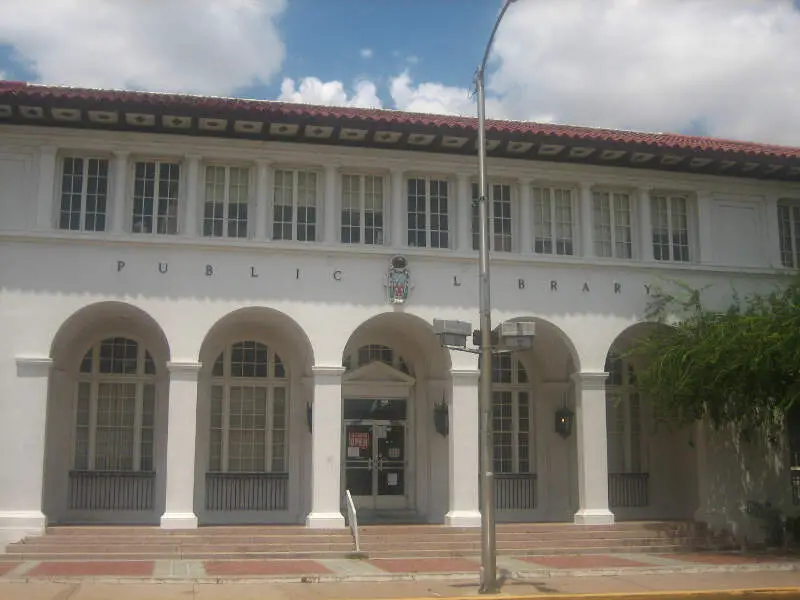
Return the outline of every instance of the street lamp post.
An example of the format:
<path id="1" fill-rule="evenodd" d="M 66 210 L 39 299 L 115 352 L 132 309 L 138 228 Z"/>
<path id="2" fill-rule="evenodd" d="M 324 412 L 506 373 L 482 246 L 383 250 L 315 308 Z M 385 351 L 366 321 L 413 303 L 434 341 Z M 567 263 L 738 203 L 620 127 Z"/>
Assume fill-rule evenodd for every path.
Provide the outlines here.
<path id="1" fill-rule="evenodd" d="M 481 555 L 481 593 L 496 593 L 497 587 L 494 499 L 493 449 L 491 423 L 492 344 L 491 339 L 491 314 L 488 218 L 489 214 L 486 164 L 485 105 L 484 78 L 486 65 L 497 30 L 508 8 L 515 0 L 505 0 L 493 28 L 484 52 L 483 59 L 475 74 L 478 110 L 479 224 L 479 259 L 480 369 L 479 391 L 480 423 L 479 433 L 480 471 Z"/>

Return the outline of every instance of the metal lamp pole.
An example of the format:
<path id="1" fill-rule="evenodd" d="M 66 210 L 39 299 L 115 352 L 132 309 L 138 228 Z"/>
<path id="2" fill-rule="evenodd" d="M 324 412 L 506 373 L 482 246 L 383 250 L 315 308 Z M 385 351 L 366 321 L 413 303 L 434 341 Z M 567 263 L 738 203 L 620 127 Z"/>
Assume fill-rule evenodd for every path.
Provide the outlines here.
<path id="1" fill-rule="evenodd" d="M 498 16 L 485 49 L 483 59 L 475 74 L 478 109 L 479 206 L 479 301 L 481 346 L 480 353 L 479 403 L 480 409 L 480 501 L 481 523 L 481 593 L 494 593 L 498 591 L 497 582 L 494 500 L 493 448 L 491 422 L 492 400 L 491 388 L 492 380 L 491 307 L 490 291 L 488 218 L 489 214 L 486 163 L 484 74 L 487 61 L 498 28 L 508 8 L 515 0 L 506 0 Z"/>

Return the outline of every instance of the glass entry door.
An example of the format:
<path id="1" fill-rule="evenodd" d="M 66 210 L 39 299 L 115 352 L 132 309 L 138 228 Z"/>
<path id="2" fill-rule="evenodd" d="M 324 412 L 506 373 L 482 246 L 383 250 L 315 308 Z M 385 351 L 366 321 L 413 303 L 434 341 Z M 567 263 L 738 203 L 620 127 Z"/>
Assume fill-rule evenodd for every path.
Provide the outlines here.
<path id="1" fill-rule="evenodd" d="M 402 421 L 374 420 L 345 421 L 344 441 L 345 447 L 345 485 L 352 495 L 357 508 L 372 510 L 406 508 L 406 423 Z"/>

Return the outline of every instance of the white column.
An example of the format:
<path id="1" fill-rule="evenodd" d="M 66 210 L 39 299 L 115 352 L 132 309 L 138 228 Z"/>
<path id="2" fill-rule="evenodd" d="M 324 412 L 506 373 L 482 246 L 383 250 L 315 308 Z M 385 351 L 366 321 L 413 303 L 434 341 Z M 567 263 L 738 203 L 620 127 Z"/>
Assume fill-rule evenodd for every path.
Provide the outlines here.
<path id="1" fill-rule="evenodd" d="M 314 399 L 312 409 L 312 496 L 311 512 L 306 516 L 306 527 L 320 529 L 341 528 L 345 527 L 345 520 L 340 510 L 341 502 L 341 458 L 342 402 L 342 389 L 341 385 L 344 368 L 336 366 L 315 366 L 313 370 L 314 382 Z"/>
<path id="2" fill-rule="evenodd" d="M 200 213 L 198 206 L 200 202 L 199 196 L 200 156 L 194 155 L 186 155 L 186 195 L 183 235 L 190 237 L 196 237 L 199 231 Z"/>
<path id="3" fill-rule="evenodd" d="M 129 170 L 128 160 L 130 156 L 128 152 L 122 151 L 115 151 L 113 165 L 113 180 L 114 184 L 111 202 L 111 232 L 117 234 L 121 234 L 125 232 L 126 203 L 127 183 Z"/>
<path id="4" fill-rule="evenodd" d="M 449 486 L 449 509 L 445 517 L 446 525 L 454 527 L 480 527 L 481 516 L 479 509 L 479 413 L 478 390 L 479 370 L 460 370 L 452 369 L 451 373 L 453 384 L 452 400 L 449 407 L 449 432 L 448 436 L 449 456 L 448 482 Z"/>
<path id="5" fill-rule="evenodd" d="M 324 232 L 323 241 L 328 244 L 335 244 L 337 241 L 337 229 L 338 225 L 337 212 L 337 193 L 338 171 L 336 165 L 325 165 L 325 171 L 324 194 Z"/>
<path id="6" fill-rule="evenodd" d="M 161 518 L 161 529 L 190 529 L 197 528 L 198 523 L 194 508 L 195 461 L 198 377 L 202 364 L 198 362 L 168 362 L 167 366 L 170 373 L 166 479 L 166 509 Z"/>
<path id="7" fill-rule="evenodd" d="M 40 148 L 39 161 L 39 174 L 37 203 L 36 224 L 37 229 L 44 230 L 49 230 L 53 228 L 54 224 L 53 220 L 55 212 L 55 184 L 57 156 L 57 148 L 53 146 L 44 146 Z"/>
<path id="8" fill-rule="evenodd" d="M 270 174 L 270 161 L 258 160 L 256 164 L 255 214 L 255 239 L 260 240 L 266 240 L 270 239 L 269 216 L 269 209 L 273 195 L 271 187 Z"/>
<path id="9" fill-rule="evenodd" d="M 471 180 L 470 175 L 460 172 L 457 176 L 457 199 L 455 215 L 457 226 L 457 233 L 456 237 L 458 250 L 464 252 L 468 252 L 472 251 L 472 207 Z"/>
<path id="10" fill-rule="evenodd" d="M 407 247 L 406 212 L 406 200 L 404 192 L 404 171 L 394 168 L 391 172 L 391 196 L 390 200 L 391 212 L 391 235 L 390 244 L 396 248 Z"/>
<path id="11" fill-rule="evenodd" d="M 608 508 L 608 477 L 605 381 L 609 374 L 605 372 L 586 372 L 573 375 L 576 386 L 576 418 L 578 461 L 579 509 L 573 518 L 576 525 L 602 525 L 614 523 L 614 516 Z"/>
<path id="12" fill-rule="evenodd" d="M 520 233 L 520 251 L 523 255 L 532 253 L 533 249 L 532 237 L 533 233 L 532 204 L 532 181 L 525 179 L 520 182 Z"/>
<path id="13" fill-rule="evenodd" d="M 592 205 L 593 197 L 591 183 L 581 182 L 580 187 L 580 210 L 581 252 L 582 256 L 587 257 L 591 257 L 595 256 L 593 241 Z"/>
<path id="14" fill-rule="evenodd" d="M 16 357 L 17 378 L 13 385 L 15 409 L 13 418 L 16 435 L 7 436 L 2 445 L 8 465 L 0 476 L 0 484 L 3 490 L 0 508 L 0 544 L 17 541 L 29 535 L 42 535 L 46 526 L 46 518 L 42 511 L 47 397 L 49 376 L 53 360 L 46 357 Z"/>
<path id="15" fill-rule="evenodd" d="M 650 190 L 646 188 L 639 188 L 637 191 L 638 198 L 639 220 L 639 238 L 640 244 L 639 255 L 639 259 L 643 261 L 654 261 L 653 248 L 652 225 L 651 213 Z"/>

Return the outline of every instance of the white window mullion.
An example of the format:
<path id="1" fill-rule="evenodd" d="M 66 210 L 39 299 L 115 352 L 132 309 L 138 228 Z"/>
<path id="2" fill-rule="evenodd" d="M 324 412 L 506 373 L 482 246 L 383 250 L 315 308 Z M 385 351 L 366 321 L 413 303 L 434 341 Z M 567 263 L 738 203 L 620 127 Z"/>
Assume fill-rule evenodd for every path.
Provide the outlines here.
<path id="1" fill-rule="evenodd" d="M 80 215 L 80 224 L 79 231 L 86 231 L 86 217 L 87 211 L 88 189 L 88 179 L 90 158 L 82 158 L 82 187 L 81 192 Z"/>
<path id="2" fill-rule="evenodd" d="M 142 381 L 136 383 L 134 420 L 133 443 L 133 471 L 137 472 L 141 470 L 141 443 L 142 425 L 143 403 L 144 385 Z M 144 372 L 142 369 L 140 372 Z"/>
<path id="3" fill-rule="evenodd" d="M 265 464 L 265 472 L 272 472 L 272 447 L 273 443 L 274 399 L 274 386 L 270 385 L 266 389 L 265 424 Z M 269 361 L 270 366 L 274 364 L 274 355 Z"/>
<path id="4" fill-rule="evenodd" d="M 88 464 L 88 470 L 95 470 L 96 439 L 97 417 L 99 384 L 96 379 L 91 383 L 90 402 L 89 425 L 89 441 Z M 99 350 L 94 353 L 99 355 Z"/>
<path id="5" fill-rule="evenodd" d="M 222 415 L 222 437 L 221 460 L 220 470 L 224 473 L 228 472 L 229 444 L 230 405 L 230 380 L 226 380 L 223 386 Z M 225 371 L 225 377 L 230 377 L 229 369 L 226 364 Z"/>
<path id="6" fill-rule="evenodd" d="M 511 401 L 512 418 L 511 422 L 512 428 L 512 472 L 516 473 L 520 473 L 519 464 L 519 397 L 519 391 L 515 391 L 511 393 L 512 403 Z"/>

